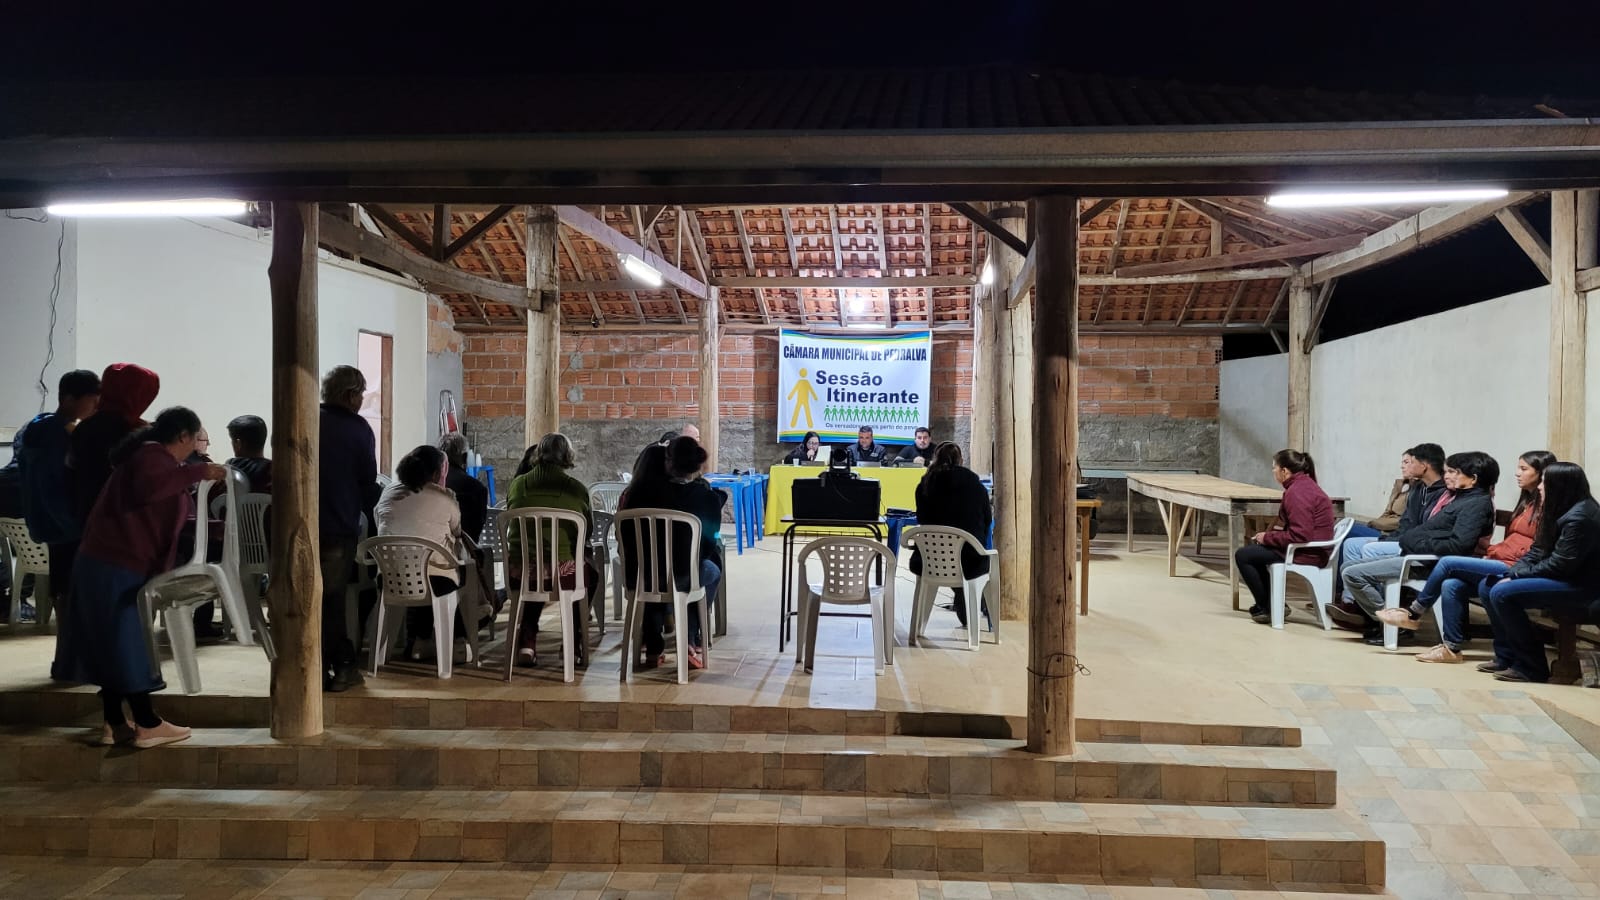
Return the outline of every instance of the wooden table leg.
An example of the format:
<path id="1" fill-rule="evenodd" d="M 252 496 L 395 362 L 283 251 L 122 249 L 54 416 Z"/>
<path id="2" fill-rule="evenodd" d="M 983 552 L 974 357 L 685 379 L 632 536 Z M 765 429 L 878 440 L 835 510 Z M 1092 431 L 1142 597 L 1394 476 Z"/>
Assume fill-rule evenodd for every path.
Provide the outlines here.
<path id="1" fill-rule="evenodd" d="M 1203 522 L 1204 512 L 1197 510 L 1195 514 L 1195 532 L 1194 536 L 1195 544 L 1195 552 L 1197 556 L 1202 555 Z"/>
<path id="2" fill-rule="evenodd" d="M 1233 610 L 1240 610 L 1240 593 L 1239 576 L 1235 554 L 1243 528 L 1242 516 L 1238 514 L 1229 514 L 1228 519 L 1228 541 L 1226 549 Z"/>
<path id="3" fill-rule="evenodd" d="M 1132 497 L 1134 492 L 1130 484 L 1127 488 L 1127 497 L 1125 506 L 1126 526 L 1126 548 L 1129 553 L 1133 552 L 1133 547 L 1134 541 Z"/>
<path id="4" fill-rule="evenodd" d="M 1089 615 L 1089 579 L 1090 529 L 1091 515 L 1089 511 L 1080 511 L 1079 516 L 1080 560 L 1079 586 L 1080 600 L 1080 615 Z"/>
<path id="5" fill-rule="evenodd" d="M 1167 518 L 1169 570 L 1169 577 L 1176 577 L 1176 564 L 1182 539 L 1187 510 L 1173 501 L 1169 506 Z"/>

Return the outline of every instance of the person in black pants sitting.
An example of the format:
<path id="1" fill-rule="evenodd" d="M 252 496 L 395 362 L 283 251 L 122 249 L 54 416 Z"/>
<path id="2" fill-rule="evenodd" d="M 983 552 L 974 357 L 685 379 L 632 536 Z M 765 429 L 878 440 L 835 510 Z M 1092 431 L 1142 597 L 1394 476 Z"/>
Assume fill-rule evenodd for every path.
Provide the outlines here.
<path id="1" fill-rule="evenodd" d="M 955 443 L 943 442 L 935 449 L 932 461 L 915 491 L 918 524 L 952 527 L 966 531 L 982 542 L 989 533 L 992 515 L 988 492 L 976 473 L 964 466 L 960 449 Z M 962 571 L 965 578 L 974 578 L 989 572 L 989 558 L 967 545 L 962 551 Z M 954 610 L 963 627 L 968 627 L 964 589 L 954 588 Z M 911 572 L 921 574 L 922 563 L 919 551 L 914 551 L 910 563 Z M 991 616 L 984 603 L 981 608 L 982 615 Z"/>
<path id="2" fill-rule="evenodd" d="M 1288 545 L 1331 540 L 1334 522 L 1331 500 L 1316 482 L 1314 462 L 1309 454 L 1292 450 L 1283 450 L 1274 455 L 1273 476 L 1284 489 L 1279 515 L 1272 529 L 1254 536 L 1251 543 L 1237 550 L 1235 556 L 1240 578 L 1251 592 L 1254 602 L 1249 612 L 1256 623 L 1269 624 L 1271 620 L 1270 566 L 1287 561 L 1285 554 Z M 1325 565 L 1329 552 L 1325 547 L 1297 550 L 1295 563 L 1309 565 Z"/>

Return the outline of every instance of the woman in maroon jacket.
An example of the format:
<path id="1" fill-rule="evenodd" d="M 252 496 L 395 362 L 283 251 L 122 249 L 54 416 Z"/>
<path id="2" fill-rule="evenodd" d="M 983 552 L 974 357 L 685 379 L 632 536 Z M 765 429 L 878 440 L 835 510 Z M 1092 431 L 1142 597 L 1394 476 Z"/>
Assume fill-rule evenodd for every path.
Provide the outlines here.
<path id="1" fill-rule="evenodd" d="M 86 520 L 72 580 L 72 598 L 61 623 L 61 651 L 51 676 L 57 680 L 100 685 L 105 723 L 102 744 L 130 743 L 143 749 L 188 738 L 190 730 L 162 720 L 153 711 L 149 694 L 165 687 L 148 651 L 136 598 L 150 578 L 172 568 L 178 533 L 195 506 L 188 489 L 200 481 L 226 479 L 226 468 L 212 463 L 183 463 L 194 450 L 201 422 L 191 410 L 179 407 L 163 410 L 150 427 L 133 434 L 112 455 L 113 470 Z M 125 701 L 133 715 L 133 726 L 128 725 L 122 709 Z"/>
<path id="2" fill-rule="evenodd" d="M 1270 565 L 1284 562 L 1288 545 L 1330 540 L 1333 536 L 1334 518 L 1331 500 L 1316 482 L 1314 462 L 1309 454 L 1292 450 L 1283 450 L 1274 455 L 1273 474 L 1284 490 L 1278 519 L 1271 530 L 1255 535 L 1251 543 L 1235 552 L 1240 579 L 1246 584 L 1254 599 L 1254 604 L 1249 611 L 1254 621 L 1265 625 L 1271 622 L 1269 575 Z M 1294 563 L 1308 565 L 1325 565 L 1329 551 L 1324 548 L 1298 549 Z"/>

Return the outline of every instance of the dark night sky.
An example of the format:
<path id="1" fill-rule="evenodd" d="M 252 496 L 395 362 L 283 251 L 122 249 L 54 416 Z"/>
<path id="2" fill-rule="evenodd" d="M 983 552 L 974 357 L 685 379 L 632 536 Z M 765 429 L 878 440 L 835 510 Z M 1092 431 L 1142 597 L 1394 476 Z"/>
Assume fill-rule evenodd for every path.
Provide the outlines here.
<path id="1" fill-rule="evenodd" d="M 328 77 L 330 96 L 337 98 L 339 76 L 437 73 L 439 77 L 603 71 L 727 70 L 1017 64 L 1176 81 L 1333 90 L 1511 96 L 1532 99 L 1600 96 L 1600 3 L 1595 0 L 1404 0 L 1303 3 L 1242 0 L 1227 4 L 1138 2 L 1089 4 L 1075 0 L 781 4 L 711 0 L 688 4 L 578 3 L 431 4 L 409 12 L 394 4 L 305 4 L 300 0 L 275 0 L 248 8 L 266 15 L 235 19 L 225 4 L 107 4 L 90 15 L 76 3 L 14 4 L 0 29 L 0 79 L 16 81 L 82 78 L 193 78 L 311 74 Z M 1324 324 L 1324 337 L 1333 338 L 1537 285 L 1540 276 L 1496 223 L 1490 222 L 1436 248 L 1342 281 Z M 1272 351 L 1270 341 L 1230 338 L 1229 355 Z M 1547 228 L 1548 212 L 1538 206 L 1528 211 L 1537 228 Z"/>

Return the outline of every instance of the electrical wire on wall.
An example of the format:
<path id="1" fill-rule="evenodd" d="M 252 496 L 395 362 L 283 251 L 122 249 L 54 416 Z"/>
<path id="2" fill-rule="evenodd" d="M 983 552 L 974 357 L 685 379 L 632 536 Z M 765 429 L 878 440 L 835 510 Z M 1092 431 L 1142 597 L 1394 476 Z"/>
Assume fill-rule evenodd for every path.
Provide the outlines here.
<path id="1" fill-rule="evenodd" d="M 56 246 L 56 259 L 49 299 L 49 321 L 46 339 L 46 354 L 39 373 L 36 386 L 40 395 L 39 412 L 43 413 L 47 407 L 51 394 L 46 378 L 48 370 L 54 359 L 54 338 L 57 322 L 57 314 L 64 260 L 63 256 L 66 226 L 65 219 L 58 219 L 60 229 Z M 7 210 L 5 218 L 45 224 L 50 220 L 46 214 L 37 217 L 17 215 Z"/>

